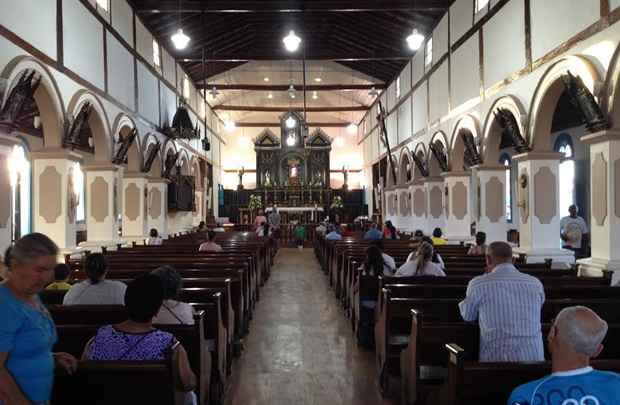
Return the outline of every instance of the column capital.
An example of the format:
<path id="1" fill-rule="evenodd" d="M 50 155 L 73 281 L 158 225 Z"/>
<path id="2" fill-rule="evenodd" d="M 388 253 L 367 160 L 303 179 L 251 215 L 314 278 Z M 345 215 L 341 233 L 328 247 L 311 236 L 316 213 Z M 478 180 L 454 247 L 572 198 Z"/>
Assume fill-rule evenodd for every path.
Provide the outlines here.
<path id="1" fill-rule="evenodd" d="M 507 167 L 502 165 L 496 164 L 479 164 L 481 165 L 476 165 L 471 167 L 472 170 L 481 171 L 503 171 L 507 170 Z"/>
<path id="2" fill-rule="evenodd" d="M 83 159 L 82 156 L 77 153 L 67 149 L 61 148 L 51 148 L 44 151 L 31 152 L 30 155 L 33 160 L 57 160 L 64 159 L 76 162 L 81 163 Z"/>
<path id="3" fill-rule="evenodd" d="M 444 181 L 443 177 L 439 176 L 432 176 L 434 177 L 429 177 L 423 178 L 423 182 L 426 183 L 435 183 L 442 182 Z"/>
<path id="4" fill-rule="evenodd" d="M 82 166 L 82 170 L 86 172 L 105 171 L 114 172 L 118 171 L 119 167 L 119 166 L 110 163 L 102 162 L 95 162 L 95 163 L 87 165 Z"/>
<path id="5" fill-rule="evenodd" d="M 168 184 L 172 182 L 169 179 L 165 178 L 163 178 L 149 177 L 148 179 L 148 183 L 151 184 Z"/>
<path id="6" fill-rule="evenodd" d="M 589 145 L 599 143 L 610 141 L 620 141 L 620 129 L 615 129 L 611 130 L 606 130 L 586 135 L 580 138 L 582 142 Z"/>
<path id="7" fill-rule="evenodd" d="M 525 161 L 542 160 L 555 160 L 559 161 L 564 156 L 561 153 L 552 151 L 542 151 L 538 152 L 536 151 L 532 151 L 513 156 L 513 160 L 519 162 Z"/>
<path id="8" fill-rule="evenodd" d="M 149 179 L 149 175 L 147 173 L 137 172 L 126 172 L 123 176 L 124 179 Z"/>

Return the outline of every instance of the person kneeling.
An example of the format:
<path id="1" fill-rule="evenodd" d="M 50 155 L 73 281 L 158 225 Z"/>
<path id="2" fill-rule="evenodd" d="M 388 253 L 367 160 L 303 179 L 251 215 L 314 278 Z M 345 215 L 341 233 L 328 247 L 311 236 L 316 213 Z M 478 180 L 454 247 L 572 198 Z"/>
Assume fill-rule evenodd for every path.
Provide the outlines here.
<path id="1" fill-rule="evenodd" d="M 581 306 L 564 308 L 558 315 L 548 334 L 547 340 L 552 359 L 552 374 L 541 379 L 517 387 L 512 393 L 508 401 L 508 405 L 545 404 L 547 399 L 552 397 L 557 398 L 559 404 L 617 404 L 620 394 L 620 374 L 595 370 L 590 365 L 590 360 L 598 356 L 603 348 L 602 342 L 608 330 L 608 324 L 589 308 Z"/>

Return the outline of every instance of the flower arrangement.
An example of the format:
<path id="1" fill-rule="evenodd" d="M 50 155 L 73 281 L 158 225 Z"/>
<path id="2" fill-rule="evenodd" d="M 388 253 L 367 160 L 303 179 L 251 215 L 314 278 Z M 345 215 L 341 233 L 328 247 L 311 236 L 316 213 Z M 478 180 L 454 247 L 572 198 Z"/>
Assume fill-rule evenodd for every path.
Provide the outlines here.
<path id="1" fill-rule="evenodd" d="M 331 208 L 334 209 L 342 209 L 343 207 L 343 201 L 341 196 L 335 196 L 331 204 Z"/>
<path id="2" fill-rule="evenodd" d="M 249 199 L 248 208 L 250 211 L 255 211 L 262 208 L 262 202 L 260 196 L 253 194 L 251 194 Z"/>

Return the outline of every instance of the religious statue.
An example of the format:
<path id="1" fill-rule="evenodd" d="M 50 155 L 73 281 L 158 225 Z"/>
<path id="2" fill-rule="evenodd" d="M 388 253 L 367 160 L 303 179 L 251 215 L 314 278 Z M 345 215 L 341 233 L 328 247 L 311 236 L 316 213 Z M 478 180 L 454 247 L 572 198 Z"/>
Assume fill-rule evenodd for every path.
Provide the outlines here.
<path id="1" fill-rule="evenodd" d="M 243 165 L 240 170 L 238 172 L 239 183 L 237 189 L 239 190 L 243 190 L 243 176 L 245 172 Z"/>
<path id="2" fill-rule="evenodd" d="M 342 168 L 343 177 L 344 177 L 343 189 L 346 190 L 348 189 L 348 171 L 344 165 Z"/>

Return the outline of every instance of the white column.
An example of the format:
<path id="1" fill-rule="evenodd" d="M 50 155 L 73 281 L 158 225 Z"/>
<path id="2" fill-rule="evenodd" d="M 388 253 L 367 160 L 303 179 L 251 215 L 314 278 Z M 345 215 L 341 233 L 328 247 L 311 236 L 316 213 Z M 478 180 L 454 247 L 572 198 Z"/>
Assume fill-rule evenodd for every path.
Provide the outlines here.
<path id="1" fill-rule="evenodd" d="M 477 230 L 487 233 L 487 243 L 495 241 L 506 241 L 507 237 L 506 208 L 505 202 L 506 174 L 506 168 L 502 166 L 489 166 L 479 165 L 472 168 L 476 181 L 475 187 L 478 189 L 473 191 L 478 194 L 477 203 L 479 211 L 477 214 L 478 219 Z"/>
<path id="2" fill-rule="evenodd" d="M 444 204 L 444 180 L 440 177 L 430 177 L 425 179 L 426 199 L 427 213 L 427 225 L 428 233 L 431 234 L 435 228 L 440 227 L 445 234 L 445 228 L 446 222 Z"/>
<path id="3" fill-rule="evenodd" d="M 406 188 L 400 188 L 398 191 L 398 213 L 399 211 L 398 220 L 398 224 L 397 228 L 401 231 L 406 232 L 413 232 L 412 225 L 413 227 L 412 206 L 412 199 L 409 186 L 404 187 Z"/>
<path id="4" fill-rule="evenodd" d="M 428 210 L 427 197 L 425 183 L 420 180 L 415 180 L 410 186 L 410 190 L 412 198 L 412 224 L 411 224 L 413 232 L 420 230 L 424 232 L 424 234 L 428 234 L 429 230 L 428 229 L 427 216 Z"/>
<path id="5" fill-rule="evenodd" d="M 395 225 L 397 222 L 398 208 L 398 204 L 397 199 L 398 201 L 397 192 L 393 189 L 384 189 L 384 211 L 383 220 L 384 222 L 388 220 L 392 221 Z"/>
<path id="6" fill-rule="evenodd" d="M 581 273 L 588 275 L 600 275 L 602 270 L 614 271 L 614 284 L 620 281 L 620 251 L 619 247 L 620 235 L 620 130 L 609 130 L 581 137 L 582 142 L 590 145 L 590 189 L 591 209 L 590 228 L 591 242 L 591 257 L 579 261 Z"/>
<path id="7" fill-rule="evenodd" d="M 77 199 L 73 185 L 73 173 L 75 164 L 82 159 L 77 153 L 64 149 L 57 149 L 31 153 L 33 164 L 33 230 L 47 235 L 57 244 L 63 253 L 70 253 L 76 249 L 76 217 Z"/>
<path id="8" fill-rule="evenodd" d="M 12 213 L 13 213 L 13 197 L 12 199 L 13 189 L 11 183 L 11 174 L 9 168 L 10 159 L 14 146 L 19 144 L 19 139 L 4 134 L 0 134 L 0 253 L 4 253 L 5 249 L 12 244 L 14 220 Z"/>
<path id="9" fill-rule="evenodd" d="M 195 191 L 194 202 L 195 200 L 195 210 L 193 213 L 193 220 L 192 222 L 193 226 L 198 226 L 201 221 L 205 220 L 205 217 L 203 209 L 204 201 L 204 197 L 205 197 L 203 189 L 198 186 Z"/>
<path id="10" fill-rule="evenodd" d="M 80 243 L 80 247 L 96 251 L 101 249 L 101 247 L 111 248 L 115 248 L 119 241 L 115 210 L 115 185 L 118 175 L 118 167 L 108 163 L 103 163 L 84 166 L 86 190 L 86 219 L 87 241 Z"/>
<path id="11" fill-rule="evenodd" d="M 527 254 L 527 263 L 538 263 L 543 262 L 547 259 L 552 259 L 556 267 L 561 267 L 557 263 L 571 264 L 575 262 L 574 253 L 561 247 L 560 230 L 559 193 L 559 166 L 560 154 L 555 152 L 531 152 L 517 155 L 512 158 L 518 162 L 517 200 L 520 212 L 519 221 L 520 246 L 514 250 L 516 254 Z"/>
<path id="12" fill-rule="evenodd" d="M 135 241 L 141 243 L 148 237 L 147 222 L 147 195 L 146 197 L 148 179 L 146 174 L 142 173 L 133 173 L 129 172 L 124 174 L 122 189 L 122 231 L 123 239 L 127 242 L 131 242 Z"/>
<path id="13" fill-rule="evenodd" d="M 449 172 L 443 174 L 444 180 L 444 184 L 448 191 L 448 195 L 444 195 L 445 202 L 447 202 L 446 219 L 446 227 L 444 230 L 444 236 L 451 243 L 463 242 L 472 240 L 471 233 L 471 225 L 473 216 L 470 196 L 471 180 L 471 174 L 468 172 Z"/>
<path id="14" fill-rule="evenodd" d="M 169 180 L 162 178 L 149 178 L 147 185 L 148 197 L 147 231 L 153 228 L 157 230 L 161 237 L 167 237 L 168 233 L 167 214 L 167 189 Z"/>

